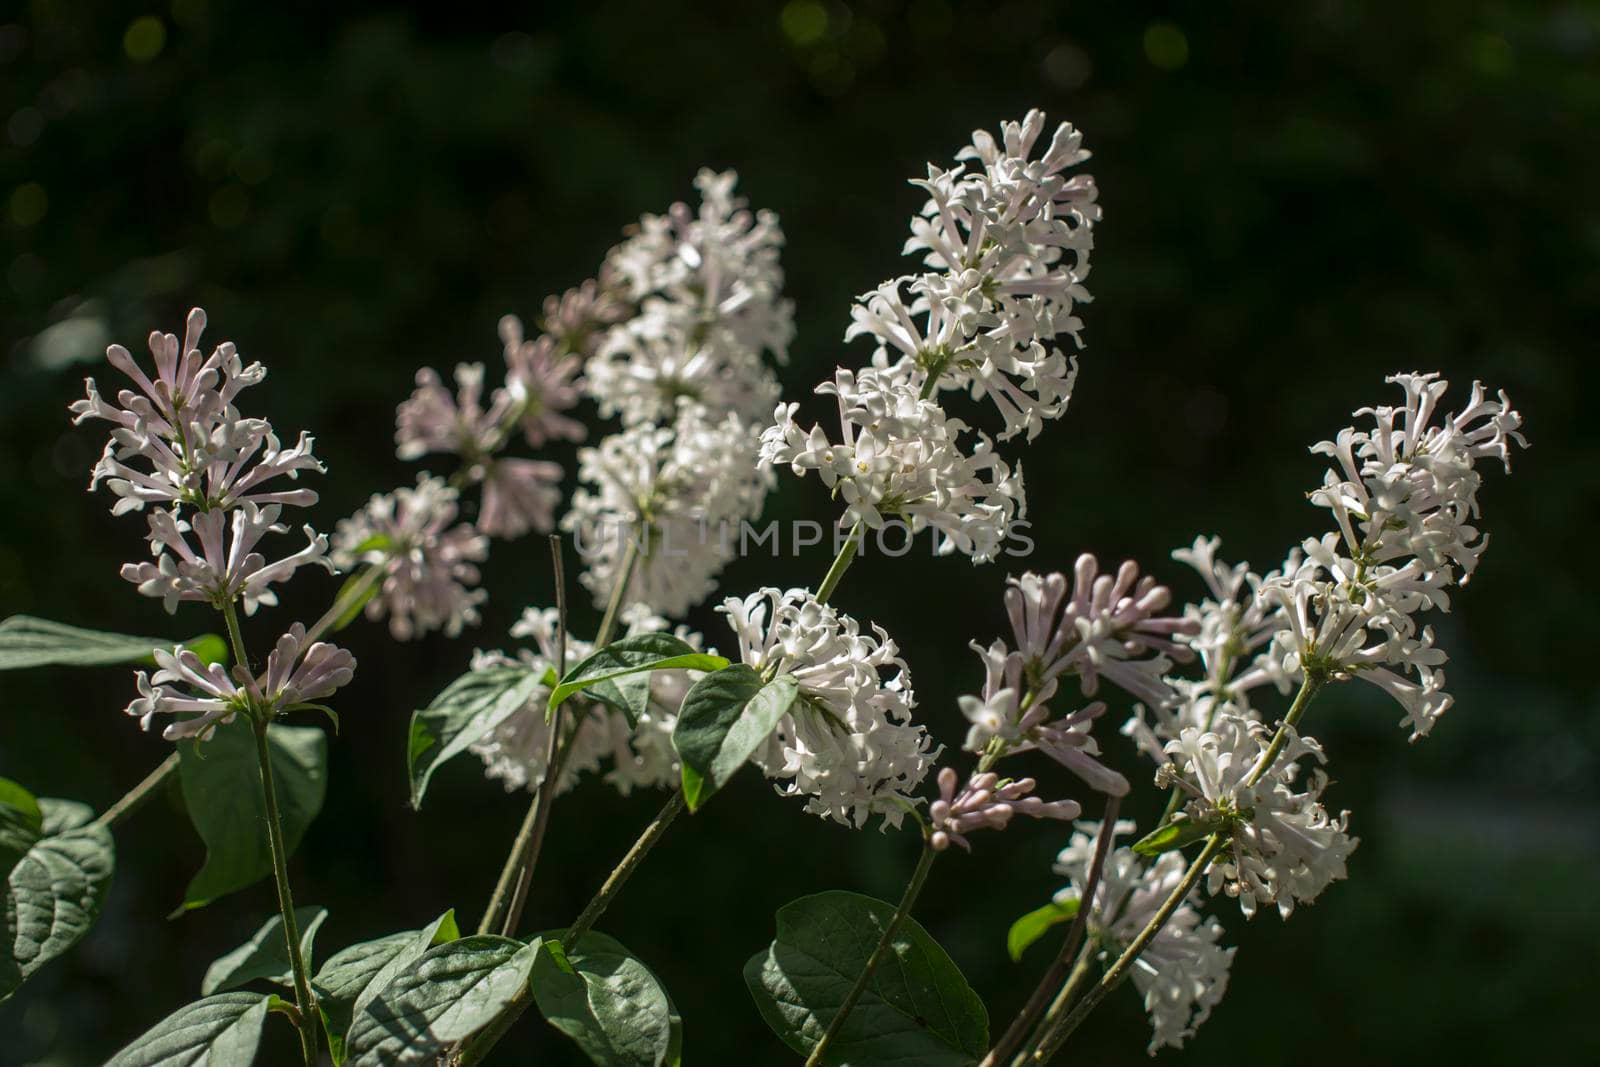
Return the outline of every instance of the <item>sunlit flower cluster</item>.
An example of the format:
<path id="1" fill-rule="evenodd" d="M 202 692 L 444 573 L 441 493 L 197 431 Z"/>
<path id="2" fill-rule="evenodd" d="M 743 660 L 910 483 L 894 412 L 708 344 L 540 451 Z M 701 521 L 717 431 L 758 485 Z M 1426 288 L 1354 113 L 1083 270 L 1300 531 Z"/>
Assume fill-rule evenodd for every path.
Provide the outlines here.
<path id="1" fill-rule="evenodd" d="M 714 591 L 716 575 L 737 551 L 740 521 L 757 518 L 771 481 L 770 474 L 755 468 L 747 426 L 731 413 L 714 422 L 705 409 L 684 400 L 674 421 L 664 426 L 644 424 L 624 429 L 579 452 L 579 485 L 561 525 L 571 533 L 586 567 L 580 579 L 603 606 L 634 557 L 626 601 L 643 603 L 669 617 L 679 616 Z"/>
<path id="2" fill-rule="evenodd" d="M 1453 702 L 1444 688 L 1445 653 L 1434 645 L 1433 630 L 1415 617 L 1430 609 L 1449 610 L 1448 588 L 1471 575 L 1488 540 L 1474 525 L 1478 516 L 1479 460 L 1498 460 L 1508 471 L 1511 446 L 1525 446 L 1520 419 L 1503 392 L 1493 401 L 1476 382 L 1463 411 L 1434 420 L 1448 383 L 1435 374 L 1404 374 L 1389 378 L 1404 391 L 1404 406 L 1361 409 L 1374 423 L 1370 429 L 1347 428 L 1312 449 L 1338 461 L 1310 499 L 1331 512 L 1336 530 L 1303 544 L 1310 566 L 1270 584 L 1265 592 L 1281 605 L 1289 625 L 1278 634 L 1276 649 L 1284 672 L 1296 678 L 1308 671 L 1323 678 L 1360 678 L 1380 687 L 1401 706 L 1413 740 L 1427 733 Z"/>
<path id="3" fill-rule="evenodd" d="M 765 588 L 745 598 L 727 598 L 720 607 L 735 635 L 737 659 L 770 677 L 785 671 L 797 680 L 800 694 L 768 740 L 752 759 L 784 794 L 806 797 L 806 811 L 860 828 L 876 813 L 887 825 L 898 826 L 914 792 L 938 755 L 926 730 L 911 719 L 915 704 L 907 668 L 889 635 L 875 626 L 873 635 L 862 634 L 856 621 L 800 589 Z"/>
<path id="4" fill-rule="evenodd" d="M 1222 926 L 1199 910 L 1198 891 L 1191 891 L 1143 952 L 1131 971 L 1132 982 L 1142 997 L 1153 1030 L 1149 1051 L 1152 1055 L 1165 1046 L 1179 1048 L 1205 1022 L 1226 991 L 1229 972 L 1236 949 L 1221 947 Z M 1088 933 L 1101 959 L 1112 959 L 1133 941 L 1182 881 L 1186 863 L 1180 853 L 1166 853 L 1148 864 L 1127 847 L 1108 850 L 1088 917 Z M 1108 832 L 1103 823 L 1079 822 L 1068 846 L 1059 853 L 1054 870 L 1072 883 L 1056 895 L 1058 903 L 1083 899 L 1099 833 Z M 1112 831 L 1118 835 L 1133 832 L 1134 823 L 1121 820 Z"/>
<path id="5" fill-rule="evenodd" d="M 302 433 L 294 447 L 283 448 L 267 420 L 244 417 L 233 404 L 242 390 L 263 380 L 266 370 L 258 363 L 244 364 L 232 342 L 223 342 L 208 357 L 199 350 L 207 316 L 197 307 L 189 313 L 182 343 L 173 334 L 152 333 L 148 341 L 157 376 L 150 378 L 121 344 L 108 347 L 107 359 L 139 388 L 120 390 L 113 404 L 100 394 L 93 378 L 86 379 L 86 398 L 71 405 L 75 423 L 97 418 L 114 424 L 103 455 L 92 474 L 91 490 L 103 480 L 116 498 L 113 514 L 145 510 L 152 562 L 128 563 L 121 573 L 145 595 L 160 599 L 169 613 L 182 601 L 201 601 L 219 608 L 240 599 L 247 613 L 277 600 L 270 587 L 308 563 L 330 569 L 327 540 L 306 525 L 307 548 L 272 562 L 257 548 L 264 535 L 287 532 L 288 526 L 278 521 L 284 507 L 313 505 L 318 496 L 307 487 L 288 488 L 276 479 L 296 480 L 302 471 L 324 471 L 312 454 L 312 438 Z"/>

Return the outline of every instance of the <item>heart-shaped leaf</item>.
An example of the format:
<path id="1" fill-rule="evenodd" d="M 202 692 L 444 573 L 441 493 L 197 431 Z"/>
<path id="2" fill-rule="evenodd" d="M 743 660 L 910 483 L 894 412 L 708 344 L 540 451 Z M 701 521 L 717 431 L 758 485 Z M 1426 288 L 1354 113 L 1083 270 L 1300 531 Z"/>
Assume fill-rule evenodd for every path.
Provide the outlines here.
<path id="1" fill-rule="evenodd" d="M 663 633 L 644 633 L 621 639 L 596 651 L 570 669 L 551 693 L 548 702 L 548 713 L 553 714 L 555 708 L 572 695 L 603 681 L 637 673 L 668 669 L 719 670 L 729 664 L 725 658 L 701 652 L 677 637 Z"/>
<path id="2" fill-rule="evenodd" d="M 250 992 L 228 992 L 212 996 L 180 1008 L 120 1051 L 105 1067 L 249 1067 L 255 1058 L 270 1000 L 267 995 Z"/>
<path id="3" fill-rule="evenodd" d="M 203 996 L 235 988 L 257 980 L 264 980 L 293 988 L 292 968 L 281 915 L 273 915 L 246 942 L 213 962 L 202 979 L 201 992 Z M 318 930 L 328 916 L 328 909 L 308 906 L 295 909 L 295 920 L 300 933 L 301 953 L 308 969 L 312 966 L 314 940 Z"/>
<path id="4" fill-rule="evenodd" d="M 965 1067 L 983 1056 L 988 1046 L 988 1022 L 983 1004 L 944 949 L 909 916 L 899 924 L 887 954 L 868 982 L 859 1001 L 830 1044 L 824 1061 L 831 1065 L 915 1065 L 919 1067 Z M 768 950 L 749 959 L 744 976 L 764 1020 L 794 1051 L 806 1056 L 831 1023 L 896 910 L 887 902 L 845 891 L 830 891 L 794 900 L 777 911 L 777 937 Z"/>
<path id="5" fill-rule="evenodd" d="M 542 676 L 527 668 L 519 666 L 495 666 L 469 672 L 453 681 L 427 708 L 416 711 L 412 718 L 408 748 L 408 765 L 412 808 L 419 808 L 430 779 L 438 766 L 462 752 L 528 703 L 544 683 Z"/>
<path id="6" fill-rule="evenodd" d="M 312 982 L 335 1064 L 342 1064 L 345 1058 L 346 1040 L 353 1018 L 399 974 L 421 958 L 430 948 L 457 940 L 461 936 L 452 909 L 421 930 L 405 931 L 348 947 L 333 955 L 317 973 Z"/>
<path id="7" fill-rule="evenodd" d="M 445 1048 L 490 1024 L 525 992 L 539 947 L 488 934 L 464 938 L 431 949 L 392 979 L 352 1022 L 346 1044 L 347 1062 L 357 1067 L 401 1067 L 432 1062 Z"/>
<path id="8" fill-rule="evenodd" d="M 681 1023 L 663 987 L 651 970 L 611 937 L 591 930 L 563 954 L 569 970 L 547 951 L 540 952 L 532 973 L 532 988 L 537 1005 L 550 1023 L 574 1040 L 593 1063 L 602 1067 L 662 1067 L 669 1064 L 675 1040 L 681 1044 Z"/>
<path id="9" fill-rule="evenodd" d="M 751 667 L 741 662 L 700 678 L 684 698 L 673 733 L 673 743 L 681 759 L 684 796 L 691 812 L 723 786 L 767 739 L 796 699 L 799 690 L 794 677 L 783 673 L 769 682 Z"/>
<path id="10" fill-rule="evenodd" d="M 272 872 L 272 859 L 265 826 L 266 816 L 254 730 L 242 717 L 217 729 L 208 741 L 179 743 L 181 788 L 190 819 L 207 847 L 206 862 L 187 887 L 184 900 L 174 914 L 205 905 L 225 895 L 250 886 Z M 275 725 L 268 727 L 268 743 L 286 847 L 292 853 L 322 806 L 326 790 L 327 738 L 319 728 Z"/>
<path id="11" fill-rule="evenodd" d="M 89 824 L 40 837 L 17 860 L 6 877 L 4 906 L 5 942 L 0 948 L 0 1001 L 8 997 L 32 974 L 81 940 L 99 916 L 114 868 L 115 850 L 109 829 Z M 48 800 L 42 803 L 41 830 L 50 822 Z"/>

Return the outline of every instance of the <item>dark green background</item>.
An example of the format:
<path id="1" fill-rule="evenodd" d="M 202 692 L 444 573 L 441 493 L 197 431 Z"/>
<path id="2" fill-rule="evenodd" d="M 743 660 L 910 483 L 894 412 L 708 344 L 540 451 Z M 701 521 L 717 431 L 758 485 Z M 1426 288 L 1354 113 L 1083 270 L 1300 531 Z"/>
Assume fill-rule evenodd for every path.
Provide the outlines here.
<path id="1" fill-rule="evenodd" d="M 785 387 L 798 400 L 839 361 L 850 296 L 910 267 L 897 253 L 919 196 L 903 183 L 986 127 L 1038 105 L 1086 130 L 1103 204 L 1081 376 L 1071 411 L 1025 457 L 1039 568 L 1066 568 L 1080 550 L 1138 559 L 1193 597 L 1198 586 L 1164 555 L 1204 531 L 1264 568 L 1324 521 L 1302 498 L 1322 470 L 1305 446 L 1336 432 L 1356 406 L 1393 400 L 1384 373 L 1429 368 L 1509 389 L 1533 443 L 1510 481 L 1492 473 L 1482 497 L 1493 549 L 1438 630 L 1458 704 L 1432 738 L 1408 747 L 1394 707 L 1367 685 L 1335 691 L 1310 720 L 1332 755 L 1331 805 L 1350 808 L 1362 841 L 1350 877 L 1288 923 L 1222 912 L 1240 947 L 1230 995 L 1190 1048 L 1194 1063 L 1592 1059 L 1597 870 L 1591 527 L 1596 515 L 1593 342 L 1600 325 L 1600 13 L 1593 4 L 1409 3 L 1070 5 L 880 1 L 811 9 L 673 2 L 570 5 L 563 15 L 488 15 L 450 4 L 424 14 L 188 0 L 152 8 L 59 0 L 0 9 L 0 616 L 22 611 L 109 629 L 183 635 L 215 624 L 190 604 L 171 621 L 117 577 L 118 563 L 143 556 L 139 522 L 82 493 L 104 430 L 69 428 L 65 408 L 106 343 L 177 327 L 192 303 L 272 374 L 249 398 L 283 430 L 311 429 L 329 469 L 313 519 L 326 531 L 368 495 L 413 477 L 391 454 L 392 412 L 418 366 L 498 357 L 494 323 L 589 275 L 623 223 L 687 195 L 697 166 L 738 167 L 753 202 L 781 213 L 799 332 Z M 443 771 L 421 816 L 406 809 L 402 744 L 408 715 L 551 589 L 542 543 L 495 546 L 485 626 L 462 638 L 398 647 L 368 624 L 346 631 L 361 670 L 341 697 L 328 804 L 293 863 L 299 902 L 331 907 L 322 952 L 457 908 L 475 920 L 523 809 L 465 759 Z M 829 886 L 894 897 L 916 847 L 910 834 L 853 833 L 806 816 L 751 776 L 673 833 L 602 924 L 658 969 L 686 1017 L 691 1064 L 783 1062 L 738 975 L 788 898 Z M 202 855 L 187 821 L 163 801 L 118 831 L 119 867 L 108 910 L 91 937 L 0 1012 L 0 1062 L 92 1064 L 196 992 L 205 966 L 275 907 L 265 883 L 174 923 L 164 919 Z M 169 751 L 119 712 L 133 691 L 128 671 L 34 671 L 0 677 L 0 771 L 38 792 L 109 804 Z M 963 733 L 954 698 L 981 680 L 967 641 L 999 634 L 1004 567 L 918 557 L 857 566 L 836 601 L 886 626 L 906 650 L 927 723 L 951 747 Z M 1061 826 L 1021 824 L 939 864 L 919 913 L 1005 1022 L 1045 962 L 1043 949 L 1012 966 L 1002 948 L 1009 919 L 1047 898 Z M 660 799 L 621 799 L 594 781 L 559 804 L 528 921 L 550 926 L 572 917 Z M 1133 993 L 1122 992 L 1080 1034 L 1086 1062 L 1141 1062 L 1148 1031 Z M 828 559 L 815 549 L 799 560 L 747 559 L 727 572 L 730 591 L 816 581 Z M 308 575 L 247 631 L 254 644 L 322 610 L 335 580 Z M 574 1049 L 530 1016 L 506 1041 L 503 1062 L 577 1063 Z M 785 477 L 769 516 L 829 515 L 821 486 Z M 1115 759 L 1143 779 L 1124 741 L 1109 736 Z M 713 642 L 727 640 L 714 615 L 698 613 Z"/>

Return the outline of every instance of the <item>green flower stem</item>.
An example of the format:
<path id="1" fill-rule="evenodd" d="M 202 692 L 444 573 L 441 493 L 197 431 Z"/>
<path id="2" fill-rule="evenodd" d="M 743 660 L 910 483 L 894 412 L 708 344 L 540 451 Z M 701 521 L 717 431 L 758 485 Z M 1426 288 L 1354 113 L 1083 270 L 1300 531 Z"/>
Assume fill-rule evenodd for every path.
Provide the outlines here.
<path id="1" fill-rule="evenodd" d="M 1034 1041 L 1058 1024 L 1061 1017 L 1080 994 L 1093 973 L 1093 962 L 1099 948 L 1097 940 L 1091 939 L 1082 949 L 1067 980 L 1047 1011 L 1038 1031 L 1031 1037 Z M 1027 1067 L 1035 1051 L 1035 1046 L 1031 1043 L 1011 1060 L 1010 1067 Z"/>
<path id="2" fill-rule="evenodd" d="M 479 933 L 514 930 L 539 855 L 553 800 L 554 782 L 558 781 L 571 740 L 556 748 L 562 721 L 562 708 L 558 707 L 552 720 L 545 776 L 536 789 L 478 929 Z M 640 529 L 638 537 L 629 539 L 603 618 L 593 644 L 596 649 L 605 647 L 614 631 L 622 603 L 640 558 L 639 544 L 648 536 L 648 530 Z M 561 618 L 560 641 L 564 654 L 566 629 L 563 608 L 565 597 L 558 538 L 551 538 L 558 586 L 558 614 Z"/>
<path id="3" fill-rule="evenodd" d="M 569 948 L 591 929 L 607 909 L 638 867 L 663 836 L 670 825 L 686 806 L 683 793 L 680 789 L 674 791 L 666 803 L 607 878 L 600 889 L 562 938 L 562 944 Z"/>
<path id="4" fill-rule="evenodd" d="M 846 542 L 842 547 L 824 578 L 815 595 L 818 602 L 826 602 L 835 590 L 856 556 L 861 538 L 864 537 L 864 523 L 858 519 L 851 529 Z"/>
<path id="5" fill-rule="evenodd" d="M 246 671 L 250 670 L 249 660 L 244 645 L 236 610 L 232 601 L 230 600 L 223 604 L 223 612 L 233 654 L 237 665 L 243 667 Z"/>
<path id="6" fill-rule="evenodd" d="M 1287 743 L 1289 730 L 1296 726 L 1313 700 L 1326 683 L 1326 676 L 1320 672 L 1308 671 L 1283 721 L 1279 726 L 1258 764 L 1245 783 L 1252 786 L 1258 783 L 1275 762 Z"/>
<path id="7" fill-rule="evenodd" d="M 627 588 L 630 584 L 641 555 L 640 543 L 649 536 L 648 529 L 641 529 L 636 537 L 630 537 L 625 548 L 619 571 L 593 644 L 597 650 L 608 644 L 616 626 Z"/>
<path id="8" fill-rule="evenodd" d="M 295 995 L 299 1016 L 297 1023 L 305 1067 L 317 1067 L 316 1009 L 302 952 L 287 868 L 287 851 L 284 840 L 268 744 L 268 722 L 257 718 L 252 724 L 256 738 L 262 788 L 267 812 L 267 827 L 279 902 L 293 975 Z"/>
<path id="9" fill-rule="evenodd" d="M 1139 933 L 1100 979 L 1065 1017 L 1052 1024 L 1047 1021 L 1036 1038 L 1031 1060 L 1036 1064 L 1047 1063 L 1067 1039 L 1108 993 L 1122 982 L 1130 968 L 1182 904 L 1229 839 L 1222 834 L 1212 834 L 1203 849 L 1190 866 L 1181 881 Z"/>
<path id="10" fill-rule="evenodd" d="M 180 763 L 178 755 L 175 751 L 148 776 L 98 817 L 97 824 L 112 829 L 130 816 L 176 773 Z"/>
<path id="11" fill-rule="evenodd" d="M 1079 957 L 1079 949 L 1085 937 L 1104 865 L 1114 833 L 1121 798 L 1110 796 L 1107 800 L 1094 852 L 1076 914 L 1058 954 L 1022 1009 L 982 1062 L 980 1067 L 997 1067 L 1017 1052 L 1034 1029 L 1051 1000 L 1053 990 L 1061 986 L 1063 995 L 1071 983 L 1070 976 L 1086 963 L 1087 955 Z"/>
<path id="12" fill-rule="evenodd" d="M 315 642 L 327 633 L 338 619 L 355 604 L 359 602 L 383 576 L 384 569 L 381 565 L 373 564 L 367 567 L 366 571 L 358 581 L 338 596 L 330 607 L 312 626 L 307 633 L 307 643 Z"/>
<path id="13" fill-rule="evenodd" d="M 646 828 L 606 879 L 601 888 L 561 939 L 561 945 L 570 947 L 592 928 L 665 833 L 670 825 L 686 806 L 681 790 L 675 790 L 665 805 Z M 489 1026 L 465 1042 L 456 1061 L 463 1066 L 480 1062 L 532 1003 L 531 987 L 524 987 L 515 998 Z"/>
<path id="14" fill-rule="evenodd" d="M 827 1049 L 860 999 L 877 968 L 888 954 L 894 936 L 914 906 L 938 852 L 925 840 L 921 856 L 907 884 L 897 909 L 886 926 L 871 954 L 821 1038 L 813 1048 L 805 1063 L 805 1067 L 821 1067 Z"/>

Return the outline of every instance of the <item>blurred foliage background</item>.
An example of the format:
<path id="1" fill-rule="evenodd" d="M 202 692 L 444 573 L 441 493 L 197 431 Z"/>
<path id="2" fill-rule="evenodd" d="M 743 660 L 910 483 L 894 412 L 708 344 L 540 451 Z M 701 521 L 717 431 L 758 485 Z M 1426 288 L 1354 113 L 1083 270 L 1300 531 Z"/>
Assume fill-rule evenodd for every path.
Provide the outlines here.
<path id="1" fill-rule="evenodd" d="M 1438 630 L 1458 704 L 1432 738 L 1408 747 L 1395 708 L 1370 686 L 1343 687 L 1318 706 L 1311 727 L 1332 753 L 1331 807 L 1349 807 L 1362 841 L 1348 881 L 1288 923 L 1221 910 L 1239 947 L 1230 996 L 1183 1055 L 1191 1062 L 1508 1061 L 1547 1051 L 1559 1063 L 1600 1055 L 1592 1011 L 1600 881 L 1591 546 L 1597 508 L 1594 343 L 1600 324 L 1600 6 L 1578 3 L 1059 4 L 938 0 L 721 4 L 649 0 L 517 15 L 453 4 L 417 9 L 175 0 L 170 5 L 37 0 L 0 7 L 0 609 L 108 629 L 183 635 L 215 624 L 193 604 L 170 620 L 115 575 L 143 552 L 138 525 L 82 492 L 104 431 L 69 428 L 65 410 L 113 338 L 139 351 L 149 329 L 176 330 L 192 303 L 272 374 L 251 400 L 284 431 L 311 429 L 329 469 L 313 520 L 325 531 L 368 496 L 414 477 L 392 454 L 392 413 L 417 367 L 499 357 L 494 321 L 588 277 L 624 223 L 688 195 L 698 166 L 736 167 L 752 203 L 781 213 L 800 332 L 785 387 L 798 400 L 840 360 L 849 298 L 908 266 L 897 254 L 919 195 L 904 182 L 984 128 L 1038 106 L 1085 129 L 1105 207 L 1074 407 L 1026 455 L 1037 568 L 1067 568 L 1078 551 L 1138 560 L 1190 598 L 1199 588 L 1166 554 L 1205 531 L 1264 570 L 1322 521 L 1303 499 L 1322 471 L 1305 446 L 1334 434 L 1355 407 L 1394 399 L 1384 373 L 1426 368 L 1508 389 L 1534 442 L 1512 480 L 1491 473 L 1484 497 L 1493 550 Z M 464 759 L 444 769 L 420 815 L 405 806 L 406 718 L 551 589 L 543 544 L 495 545 L 484 626 L 460 638 L 398 648 L 367 623 L 345 632 L 362 668 L 341 699 L 328 802 L 294 860 L 298 902 L 331 907 L 321 952 L 458 909 L 474 921 L 524 808 Z M 782 1063 L 786 1054 L 750 1005 L 739 968 L 769 941 L 776 906 L 826 886 L 895 898 L 916 849 L 912 834 L 853 833 L 804 815 L 752 775 L 672 834 L 602 925 L 657 968 L 686 1017 L 691 1064 Z M 203 968 L 275 908 L 267 883 L 175 921 L 165 920 L 203 851 L 180 811 L 164 798 L 118 831 L 119 867 L 107 913 L 89 939 L 0 1010 L 0 1063 L 94 1064 L 197 991 Z M 0 772 L 39 792 L 109 805 L 170 748 L 121 715 L 132 680 L 121 669 L 0 675 Z M 963 735 L 954 699 L 982 678 L 967 642 L 1001 633 L 1004 566 L 917 557 L 857 565 L 836 600 L 889 628 L 910 658 L 923 715 L 947 746 Z M 1047 961 L 1042 947 L 1015 966 L 1004 954 L 1005 927 L 1058 886 L 1048 868 L 1063 828 L 1020 824 L 939 865 L 919 913 L 1005 1023 Z M 559 803 L 529 913 L 532 930 L 571 918 L 660 801 L 590 783 Z M 1100 1062 L 1139 1062 L 1148 1031 L 1132 991 L 1111 998 L 1074 1047 Z M 828 558 L 817 548 L 798 559 L 747 558 L 728 572 L 729 589 L 816 582 Z M 247 628 L 254 644 L 322 611 L 336 580 L 309 577 Z M 530 1015 L 503 1045 L 502 1062 L 578 1063 L 577 1050 Z M 784 478 L 769 517 L 830 514 L 819 484 Z M 1114 758 L 1142 780 L 1128 745 L 1110 737 Z M 1148 824 L 1160 806 L 1152 789 L 1135 812 Z M 705 610 L 693 618 L 717 642 L 720 623 Z"/>

